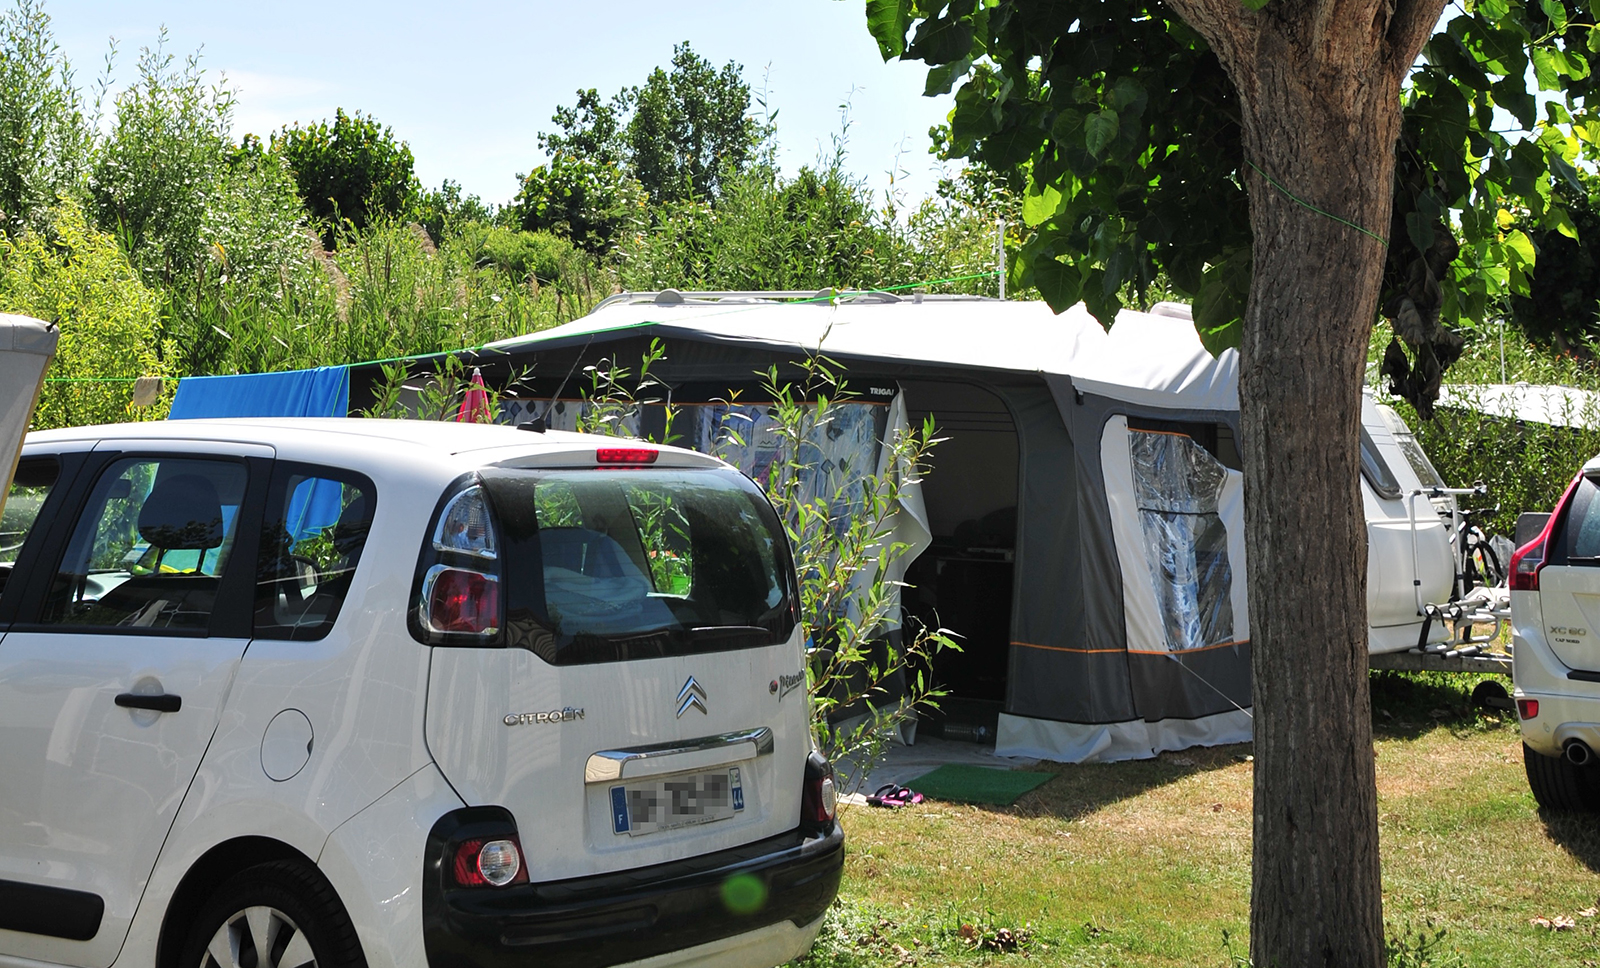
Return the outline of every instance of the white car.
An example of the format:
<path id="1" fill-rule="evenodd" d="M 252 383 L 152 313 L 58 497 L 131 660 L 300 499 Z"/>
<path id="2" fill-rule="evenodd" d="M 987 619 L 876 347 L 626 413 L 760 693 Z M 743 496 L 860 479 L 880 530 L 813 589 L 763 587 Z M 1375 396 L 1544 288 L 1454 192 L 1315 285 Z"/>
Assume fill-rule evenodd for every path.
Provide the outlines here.
<path id="1" fill-rule="evenodd" d="M 1600 811 L 1600 609 L 1600 505 L 1594 498 L 1600 491 L 1600 460 L 1600 456 L 1586 463 L 1566 491 L 1538 537 L 1515 551 L 1509 568 L 1512 606 L 1514 696 L 1522 729 L 1525 768 L 1532 792 L 1543 807 L 1566 810 Z"/>
<path id="2" fill-rule="evenodd" d="M 768 968 L 807 951 L 837 890 L 844 856 L 830 770 L 811 743 L 794 564 L 775 512 L 752 482 L 718 460 L 684 450 L 582 435 L 418 421 L 254 419 L 133 424 L 36 433 L 26 439 L 5 513 L 11 539 L 0 553 L 0 966 L 219 968 L 710 965 Z"/>

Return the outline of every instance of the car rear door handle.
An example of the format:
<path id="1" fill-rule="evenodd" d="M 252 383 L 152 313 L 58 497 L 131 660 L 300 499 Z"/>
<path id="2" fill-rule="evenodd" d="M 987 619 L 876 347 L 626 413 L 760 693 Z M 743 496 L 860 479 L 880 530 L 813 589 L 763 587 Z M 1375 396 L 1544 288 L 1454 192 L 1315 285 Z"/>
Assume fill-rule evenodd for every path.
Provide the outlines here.
<path id="1" fill-rule="evenodd" d="M 150 710 L 163 713 L 173 713 L 180 710 L 182 701 L 180 696 L 169 694 L 158 694 L 154 695 L 126 693 L 115 696 L 115 704 L 119 707 Z"/>

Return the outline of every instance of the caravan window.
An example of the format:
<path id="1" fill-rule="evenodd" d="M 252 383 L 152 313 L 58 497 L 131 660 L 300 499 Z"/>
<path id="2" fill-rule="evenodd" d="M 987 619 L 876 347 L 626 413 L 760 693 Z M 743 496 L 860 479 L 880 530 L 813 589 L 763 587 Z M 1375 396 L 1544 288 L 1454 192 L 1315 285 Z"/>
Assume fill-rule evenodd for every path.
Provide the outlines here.
<path id="1" fill-rule="evenodd" d="M 1366 428 L 1362 427 L 1360 433 L 1360 447 L 1361 473 L 1369 485 L 1380 497 L 1390 500 L 1398 499 L 1403 491 L 1394 474 L 1382 457 Z"/>
<path id="2" fill-rule="evenodd" d="M 1392 436 L 1424 487 L 1442 487 L 1446 486 L 1444 481 L 1405 422 L 1391 407 L 1379 404 L 1376 408 L 1382 417 Z"/>

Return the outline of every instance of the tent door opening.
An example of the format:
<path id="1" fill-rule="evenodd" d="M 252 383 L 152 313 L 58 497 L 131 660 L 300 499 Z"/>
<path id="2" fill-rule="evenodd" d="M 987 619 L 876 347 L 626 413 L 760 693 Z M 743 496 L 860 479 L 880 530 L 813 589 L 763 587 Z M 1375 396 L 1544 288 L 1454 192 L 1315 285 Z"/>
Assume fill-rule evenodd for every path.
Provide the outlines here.
<path id="1" fill-rule="evenodd" d="M 933 449 L 932 470 L 922 481 L 922 493 L 933 541 L 908 569 L 903 603 L 909 623 L 943 627 L 961 635 L 962 651 L 945 650 L 933 659 L 931 681 L 948 692 L 937 711 L 923 715 L 919 731 L 949 739 L 993 743 L 1007 691 L 1017 524 L 1019 455 L 1017 433 L 1010 411 L 996 394 L 974 385 L 954 382 L 901 381 L 908 415 L 914 427 L 931 415 L 942 441 Z"/>

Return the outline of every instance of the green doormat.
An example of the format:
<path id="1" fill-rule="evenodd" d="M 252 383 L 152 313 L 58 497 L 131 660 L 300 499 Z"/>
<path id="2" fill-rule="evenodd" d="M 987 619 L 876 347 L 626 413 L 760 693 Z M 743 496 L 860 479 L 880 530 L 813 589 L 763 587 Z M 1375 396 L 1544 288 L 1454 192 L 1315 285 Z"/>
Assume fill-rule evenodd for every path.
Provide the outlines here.
<path id="1" fill-rule="evenodd" d="M 1008 770 L 961 764 L 947 764 L 905 784 L 928 797 L 942 800 L 991 805 L 1010 805 L 1023 795 L 1053 778 L 1053 773 Z"/>

